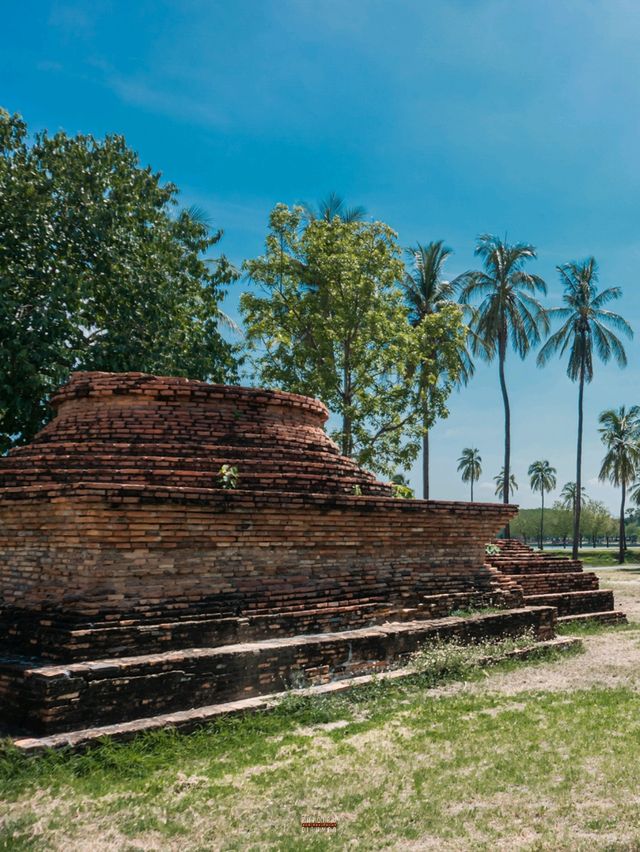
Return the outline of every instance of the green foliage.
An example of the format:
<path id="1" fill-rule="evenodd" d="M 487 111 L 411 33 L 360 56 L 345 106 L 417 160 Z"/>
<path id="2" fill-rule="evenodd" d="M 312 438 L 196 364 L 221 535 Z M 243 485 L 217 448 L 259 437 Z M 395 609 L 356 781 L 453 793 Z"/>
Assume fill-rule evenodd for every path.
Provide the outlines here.
<path id="1" fill-rule="evenodd" d="M 415 497 L 414 490 L 410 487 L 408 479 L 402 473 L 396 473 L 391 479 L 392 492 L 394 498 L 403 499 L 412 499 Z"/>
<path id="2" fill-rule="evenodd" d="M 529 467 L 528 472 L 531 488 L 534 492 L 539 491 L 544 499 L 544 493 L 553 490 L 556 486 L 556 469 L 546 460 L 540 460 L 532 463 Z"/>
<path id="3" fill-rule="evenodd" d="M 607 536 L 615 536 L 617 533 L 616 521 L 607 506 L 603 502 L 590 499 L 586 499 L 583 505 L 581 516 L 581 530 L 583 535 L 595 541 Z"/>
<path id="4" fill-rule="evenodd" d="M 237 488 L 239 476 L 238 468 L 236 466 L 232 466 L 228 464 L 223 464 L 220 468 L 218 476 L 220 482 L 223 488 L 228 489 L 233 489 Z"/>
<path id="5" fill-rule="evenodd" d="M 583 505 L 581 521 L 581 530 L 585 538 L 597 541 L 607 536 L 617 535 L 616 521 L 604 503 L 590 499 L 586 499 Z M 552 507 L 544 509 L 544 532 L 546 538 L 565 540 L 571 537 L 573 526 L 573 509 L 566 508 L 562 502 L 557 500 Z M 516 519 L 511 522 L 511 531 L 514 536 L 522 537 L 526 540 L 533 539 L 539 536 L 541 519 L 541 509 L 521 509 Z"/>
<path id="6" fill-rule="evenodd" d="M 622 295 L 620 288 L 614 287 L 599 291 L 597 286 L 598 272 L 595 259 L 591 257 L 582 263 L 571 262 L 557 267 L 564 287 L 563 306 L 550 309 L 547 314 L 561 321 L 561 327 L 550 336 L 538 354 L 537 363 L 542 367 L 555 355 L 568 353 L 567 374 L 571 381 L 579 382 L 578 399 L 578 421 L 576 479 L 573 489 L 572 507 L 574 514 L 573 545 L 573 558 L 577 557 L 579 543 L 582 501 L 581 477 L 582 473 L 583 406 L 584 385 L 593 379 L 594 351 L 605 364 L 612 358 L 622 367 L 627 363 L 626 353 L 620 339 L 612 329 L 623 332 L 628 337 L 634 336 L 631 327 L 621 316 L 604 307 Z"/>
<path id="7" fill-rule="evenodd" d="M 538 354 L 537 362 L 541 366 L 545 365 L 554 354 L 570 353 L 566 373 L 572 381 L 580 380 L 581 374 L 587 383 L 593 379 L 593 351 L 606 363 L 613 357 L 619 366 L 626 366 L 627 360 L 622 342 L 610 327 L 623 332 L 627 337 L 632 337 L 633 333 L 628 323 L 621 316 L 604 308 L 608 303 L 621 297 L 623 291 L 617 286 L 598 291 L 598 267 L 592 256 L 582 263 L 571 262 L 557 267 L 564 287 L 563 299 L 564 307 L 549 308 L 547 312 L 551 319 L 555 317 L 563 321 L 561 327 L 550 336 Z"/>
<path id="8" fill-rule="evenodd" d="M 493 478 L 495 485 L 495 495 L 499 497 L 501 500 L 505 500 L 504 488 L 505 484 L 504 471 L 503 467 L 500 472 L 495 476 Z M 513 473 L 509 475 L 508 488 L 508 495 L 506 499 L 510 499 L 518 488 L 518 484 Z"/>
<path id="9" fill-rule="evenodd" d="M 495 491 L 507 503 L 512 489 L 510 463 L 511 449 L 510 409 L 505 374 L 505 361 L 509 344 L 521 358 L 525 357 L 533 346 L 540 341 L 542 331 L 547 329 L 548 323 L 544 309 L 535 296 L 539 293 L 546 294 L 546 285 L 542 278 L 525 270 L 525 265 L 537 255 L 532 245 L 522 243 L 512 244 L 486 233 L 478 239 L 475 254 L 482 259 L 484 270 L 468 271 L 455 280 L 460 289 L 460 300 L 465 304 L 471 317 L 472 345 L 473 353 L 491 362 L 497 357 L 505 417 L 503 480 L 502 489 Z"/>
<path id="10" fill-rule="evenodd" d="M 340 423 L 332 432 L 343 453 L 354 457 L 360 464 L 388 475 L 397 467 L 406 468 L 417 457 L 424 428 L 447 414 L 445 402 L 458 376 L 460 347 L 466 337 L 459 308 L 452 303 L 412 326 L 399 284 L 404 273 L 394 232 L 382 222 L 345 221 L 339 216 L 308 219 L 301 208 L 279 204 L 272 211 L 264 256 L 245 262 L 245 270 L 261 291 L 242 294 L 241 303 L 247 327 L 247 338 L 260 383 L 322 398 Z M 429 421 L 423 422 L 423 400 L 429 395 Z"/>
<path id="11" fill-rule="evenodd" d="M 573 512 L 575 505 L 577 490 L 576 482 L 571 481 L 564 484 L 560 494 L 560 501 L 564 509 L 569 509 Z M 581 486 L 580 490 L 581 500 L 583 502 L 586 498 L 586 490 L 584 486 Z"/>
<path id="12" fill-rule="evenodd" d="M 204 254 L 221 239 L 191 212 L 176 210 L 177 187 L 160 183 L 160 175 L 140 166 L 138 158 L 121 136 L 107 136 L 102 142 L 91 136 L 38 133 L 30 137 L 23 119 L 0 110 L 0 449 L 30 438 L 47 417 L 46 396 L 76 369 L 116 371 L 133 370 L 226 381 L 236 375 L 233 348 L 223 340 L 218 328 L 220 298 L 237 276 L 226 260 L 208 261 Z"/>
<path id="13" fill-rule="evenodd" d="M 471 502 L 473 499 L 473 488 L 474 482 L 478 481 L 482 473 L 482 460 L 477 448 L 464 448 L 458 462 L 457 470 L 461 473 L 461 478 L 463 482 L 469 482 L 471 490 L 470 495 Z"/>
<path id="14" fill-rule="evenodd" d="M 628 410 L 623 406 L 616 410 L 610 409 L 603 411 L 599 418 L 601 439 L 607 449 L 606 455 L 603 460 L 599 477 L 602 482 L 608 480 L 615 486 L 628 486 L 635 478 L 637 469 L 640 462 L 640 406 L 634 405 Z"/>
<path id="15" fill-rule="evenodd" d="M 411 665 L 431 686 L 449 680 L 465 680 L 484 667 L 496 663 L 516 651 L 535 646 L 536 640 L 533 631 L 527 630 L 518 636 L 489 639 L 473 644 L 466 644 L 457 639 L 441 640 L 430 643 L 411 655 Z"/>
<path id="16" fill-rule="evenodd" d="M 531 245 L 522 243 L 511 244 L 491 235 L 483 235 L 478 240 L 475 254 L 482 259 L 485 271 L 469 271 L 458 277 L 456 284 L 461 288 L 460 301 L 478 300 L 479 304 L 472 311 L 471 327 L 477 337 L 472 338 L 474 353 L 491 361 L 497 356 L 500 360 L 504 360 L 509 342 L 520 357 L 525 358 L 532 346 L 539 342 L 541 330 L 547 329 L 546 312 L 534 296 L 538 293 L 546 294 L 546 285 L 542 278 L 526 271 L 523 266 L 530 260 L 536 258 L 536 249 Z"/>

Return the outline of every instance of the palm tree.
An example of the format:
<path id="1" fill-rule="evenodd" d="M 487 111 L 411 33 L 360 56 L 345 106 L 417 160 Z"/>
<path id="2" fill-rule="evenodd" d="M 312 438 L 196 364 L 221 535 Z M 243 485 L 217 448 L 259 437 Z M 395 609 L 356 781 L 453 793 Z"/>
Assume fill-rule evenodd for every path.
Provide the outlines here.
<path id="1" fill-rule="evenodd" d="M 630 502 L 634 503 L 636 506 L 640 506 L 640 481 L 634 482 L 629 491 L 629 496 Z"/>
<path id="2" fill-rule="evenodd" d="M 546 285 L 543 279 L 524 270 L 526 262 L 536 257 L 536 250 L 532 245 L 521 243 L 512 245 L 492 235 L 482 235 L 478 240 L 475 254 L 483 259 L 484 271 L 470 271 L 462 274 L 454 283 L 460 285 L 460 301 L 466 304 L 475 299 L 479 300 L 477 307 L 470 307 L 473 352 L 490 361 L 498 356 L 499 376 L 504 408 L 505 439 L 504 444 L 503 486 L 501 490 L 504 502 L 508 502 L 509 494 L 511 440 L 510 421 L 510 407 L 505 376 L 505 361 L 509 343 L 520 357 L 524 358 L 532 347 L 541 340 L 541 330 L 546 332 L 548 325 L 545 311 L 535 296 L 539 293 L 546 294 Z M 508 523 L 505 535 L 510 535 Z"/>
<path id="3" fill-rule="evenodd" d="M 634 482 L 640 462 L 640 406 L 634 405 L 627 411 L 624 405 L 616 409 L 608 409 L 602 412 L 599 418 L 601 439 L 607 448 L 607 452 L 603 460 L 599 476 L 600 481 L 609 480 L 613 485 L 621 487 L 621 500 L 619 522 L 619 563 L 623 564 L 625 557 L 625 529 L 624 525 L 626 488 Z"/>
<path id="4" fill-rule="evenodd" d="M 409 318 L 412 326 L 418 326 L 426 316 L 436 313 L 454 301 L 455 289 L 451 282 L 442 279 L 442 269 L 452 250 L 444 245 L 443 240 L 438 240 L 424 245 L 420 243 L 406 251 L 411 264 L 402 284 L 409 312 Z M 423 405 L 422 471 L 423 491 L 423 499 L 429 499 L 429 438 L 430 408 L 428 391 L 425 391 Z M 475 369 L 465 345 L 459 349 L 458 382 L 464 385 L 468 382 Z"/>
<path id="5" fill-rule="evenodd" d="M 473 503 L 473 492 L 474 482 L 479 480 L 482 473 L 481 457 L 477 448 L 464 448 L 458 462 L 457 470 L 462 473 L 462 482 L 470 482 L 470 499 Z"/>
<path id="6" fill-rule="evenodd" d="M 544 529 L 544 496 L 545 492 L 549 492 L 555 488 L 557 483 L 556 475 L 557 471 L 547 460 L 539 460 L 532 463 L 527 471 L 530 478 L 530 484 L 533 491 L 540 491 L 541 495 L 541 505 L 540 538 L 539 549 L 543 551 Z"/>
<path id="7" fill-rule="evenodd" d="M 318 219 L 330 221 L 336 217 L 346 223 L 353 222 L 359 222 L 363 220 L 366 214 L 365 208 L 361 206 L 347 207 L 343 198 L 334 192 L 330 192 L 327 197 L 318 203 L 317 208 L 310 204 L 303 204 L 304 213 L 307 219 L 311 221 Z"/>
<path id="8" fill-rule="evenodd" d="M 560 493 L 560 501 L 564 509 L 568 509 L 573 512 L 575 511 L 576 491 L 576 483 L 572 481 L 568 481 L 563 487 Z M 586 496 L 586 490 L 584 486 L 581 486 L 581 500 L 584 500 Z"/>
<path id="9" fill-rule="evenodd" d="M 493 477 L 496 487 L 494 492 L 504 503 L 508 503 L 510 498 L 517 489 L 518 491 L 518 486 L 514 474 L 509 474 L 507 496 L 506 500 L 504 489 L 507 484 L 504 475 L 504 468 L 502 468 L 499 474 Z M 509 537 L 508 533 L 506 537 Z"/>
<path id="10" fill-rule="evenodd" d="M 572 556 L 577 560 L 580 534 L 580 523 L 582 488 L 581 480 L 582 472 L 583 404 L 584 385 L 593 379 L 593 352 L 606 364 L 612 356 L 621 367 L 628 363 L 622 342 L 610 327 L 622 332 L 630 338 L 634 335 L 632 329 L 623 317 L 604 308 L 605 305 L 621 296 L 621 288 L 611 287 L 599 292 L 597 287 L 598 273 L 596 260 L 592 256 L 582 263 L 571 262 L 557 267 L 564 285 L 563 301 L 565 306 L 551 309 L 548 313 L 563 321 L 561 327 L 549 337 L 539 353 L 537 360 L 538 366 L 544 366 L 556 352 L 562 355 L 567 351 L 569 355 L 567 374 L 572 381 L 579 381 L 578 402 L 578 424 L 576 470 L 576 488 Z"/>

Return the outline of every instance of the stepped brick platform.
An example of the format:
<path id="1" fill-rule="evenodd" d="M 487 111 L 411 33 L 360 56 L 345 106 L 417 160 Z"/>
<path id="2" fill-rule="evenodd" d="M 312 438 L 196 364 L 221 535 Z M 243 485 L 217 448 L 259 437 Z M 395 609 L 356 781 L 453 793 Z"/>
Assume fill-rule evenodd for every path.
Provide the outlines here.
<path id="1" fill-rule="evenodd" d="M 5 661 L 0 670 L 0 690 L 3 678 L 7 678 L 12 688 L 8 689 L 4 711 L 5 720 L 20 724 L 40 735 L 135 719 L 141 715 L 152 715 L 229 700 L 285 690 L 302 682 L 310 684 L 351 677 L 361 673 L 387 669 L 400 662 L 426 642 L 444 638 L 468 642 L 504 635 L 517 635 L 527 630 L 540 640 L 548 640 L 554 636 L 555 615 L 552 608 L 543 606 L 467 618 L 443 618 L 436 621 L 411 621 L 330 633 L 270 639 L 242 644 L 188 649 L 157 654 L 55 665 L 33 665 L 23 659 Z"/>
<path id="2" fill-rule="evenodd" d="M 559 622 L 593 619 L 608 623 L 626 620 L 625 614 L 614 609 L 613 591 L 600 590 L 597 574 L 584 572 L 582 561 L 536 551 L 516 539 L 496 540 L 499 552 L 488 556 L 487 560 L 495 568 L 517 582 L 523 593 L 524 604 L 531 606 L 553 606 L 558 610 Z"/>
<path id="3" fill-rule="evenodd" d="M 282 689 L 294 675 L 313 682 L 388 667 L 419 644 L 447 629 L 470 639 L 531 630 L 541 640 L 552 636 L 555 610 L 548 606 L 522 608 L 523 592 L 513 579 L 486 562 L 484 545 L 518 509 L 514 506 L 392 499 L 391 488 L 344 457 L 323 431 L 328 411 L 318 401 L 291 394 L 135 374 L 78 373 L 51 399 L 57 415 L 33 441 L 0 461 L 0 719 L 48 733 L 162 713 Z M 487 605 L 504 608 L 498 618 L 488 614 L 463 627 L 446 625 L 452 611 Z M 224 481 L 221 465 L 236 467 L 237 482 Z"/>

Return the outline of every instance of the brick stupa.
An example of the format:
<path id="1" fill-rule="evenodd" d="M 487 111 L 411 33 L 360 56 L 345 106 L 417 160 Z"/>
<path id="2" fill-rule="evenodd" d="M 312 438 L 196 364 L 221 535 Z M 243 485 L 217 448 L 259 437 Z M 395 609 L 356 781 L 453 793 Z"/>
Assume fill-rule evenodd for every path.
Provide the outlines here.
<path id="1" fill-rule="evenodd" d="M 0 667 L 0 719 L 43 734 L 125 721 L 284 689 L 300 674 L 308 683 L 388 667 L 432 636 L 451 633 L 471 640 L 483 635 L 532 629 L 540 639 L 553 635 L 555 611 L 548 607 L 522 607 L 522 593 L 511 579 L 485 563 L 485 545 L 517 510 L 515 506 L 393 499 L 390 487 L 345 458 L 323 430 L 328 411 L 319 401 L 292 394 L 138 374 L 78 373 L 51 400 L 57 416 L 31 442 L 0 460 L 0 637 L 4 649 Z M 453 609 L 488 603 L 504 607 L 504 612 L 471 619 L 449 617 Z M 220 474 L 223 464 L 235 469 L 238 481 Z"/>

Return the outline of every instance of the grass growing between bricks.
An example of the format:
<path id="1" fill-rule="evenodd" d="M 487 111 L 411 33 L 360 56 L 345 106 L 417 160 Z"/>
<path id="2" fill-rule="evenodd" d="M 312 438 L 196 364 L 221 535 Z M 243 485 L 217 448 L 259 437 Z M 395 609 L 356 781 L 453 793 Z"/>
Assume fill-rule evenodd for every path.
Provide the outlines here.
<path id="1" fill-rule="evenodd" d="M 301 849 L 381 848 L 395 844 L 432 844 L 434 848 L 511 847 L 524 829 L 535 838 L 563 843 L 580 832 L 602 834 L 619 806 L 624 830 L 640 817 L 632 789 L 640 783 L 640 719 L 636 694 L 625 690 L 595 690 L 564 694 L 528 693 L 514 697 L 486 694 L 435 695 L 429 686 L 487 677 L 480 661 L 521 644 L 517 641 L 475 647 L 465 661 L 462 648 L 444 644 L 414 657 L 415 676 L 401 682 L 377 681 L 365 688 L 327 697 L 289 696 L 268 713 L 223 719 L 188 736 L 166 731 L 141 736 L 129 743 L 106 742 L 84 754 L 53 753 L 28 759 L 5 744 L 0 757 L 0 849 Z M 337 821 L 336 830 L 303 829 L 302 821 Z M 491 668 L 505 673 L 526 664 L 512 659 Z M 605 798 L 597 794 L 603 784 L 612 785 Z"/>

